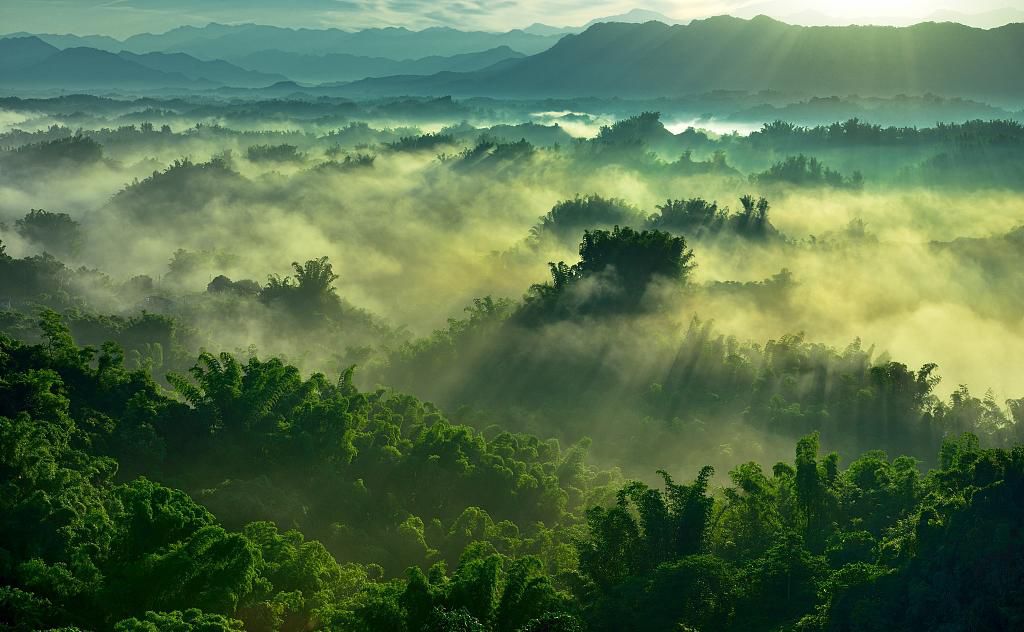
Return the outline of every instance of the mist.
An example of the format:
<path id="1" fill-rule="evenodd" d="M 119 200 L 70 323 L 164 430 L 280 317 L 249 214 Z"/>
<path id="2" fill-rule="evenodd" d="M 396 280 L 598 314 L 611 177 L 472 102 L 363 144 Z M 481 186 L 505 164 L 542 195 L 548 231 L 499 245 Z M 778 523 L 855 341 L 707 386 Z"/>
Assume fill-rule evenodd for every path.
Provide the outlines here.
<path id="1" fill-rule="evenodd" d="M 930 160 L 927 146 L 817 151 L 841 170 L 836 177 L 806 184 L 760 173 L 795 150 L 814 150 L 814 143 L 776 148 L 758 158 L 749 149 L 763 133 L 721 135 L 688 127 L 674 133 L 653 117 L 594 117 L 570 111 L 528 112 L 522 124 L 359 122 L 328 130 L 321 122 L 258 123 L 228 128 L 223 117 L 192 122 L 174 114 L 137 125 L 77 130 L 39 125 L 34 133 L 7 131 L 8 140 L 24 143 L 6 154 L 13 177 L 3 179 L 3 240 L 11 257 L 58 254 L 73 277 L 76 310 L 125 316 L 155 310 L 180 321 L 181 362 L 199 349 L 234 350 L 245 355 L 281 355 L 307 371 L 335 372 L 357 363 L 361 384 L 397 386 L 452 409 L 479 408 L 483 425 L 496 423 L 507 403 L 467 391 L 488 356 L 512 341 L 534 351 L 527 364 L 581 366 L 616 376 L 594 405 L 559 411 L 550 401 L 514 424 L 526 431 L 571 442 L 590 437 L 596 459 L 639 475 L 649 471 L 643 460 L 655 444 L 672 463 L 696 463 L 712 454 L 767 463 L 783 457 L 793 436 L 758 430 L 742 419 L 742 405 L 701 413 L 704 440 L 689 432 L 685 448 L 650 429 L 624 454 L 612 430 L 624 417 L 650 418 L 633 405 L 664 381 L 692 319 L 699 319 L 720 336 L 757 347 L 793 335 L 840 350 L 855 342 L 872 351 L 870 363 L 896 360 L 913 368 L 935 362 L 941 379 L 932 395 L 941 402 L 965 384 L 975 394 L 990 390 L 997 401 L 1018 397 L 1021 374 L 1014 361 L 1024 346 L 1024 332 L 1010 249 L 1006 257 L 983 261 L 956 245 L 967 239 L 996 244 L 1024 222 L 1024 205 L 1011 185 L 925 187 L 913 173 Z M 599 321 L 548 323 L 534 330 L 496 331 L 454 364 L 415 376 L 403 358 L 483 296 L 519 301 L 548 277 L 548 262 L 574 262 L 584 230 L 653 226 L 665 201 L 703 198 L 728 216 L 747 194 L 767 199 L 770 239 L 679 228 L 697 263 L 684 290 L 665 290 L 656 312 Z M 331 344 L 309 338 L 307 324 L 258 299 L 254 292 L 271 277 L 291 275 L 292 263 L 328 257 L 339 302 L 334 316 L 314 326 Z M 32 207 L 68 214 L 81 232 L 76 247 L 53 253 L 54 245 L 28 240 L 15 224 Z M 548 211 L 579 197 L 611 201 L 611 211 L 563 225 Z M 82 144 L 81 158 L 42 162 L 53 142 Z M 212 295 L 211 281 L 222 276 L 257 289 Z M 683 403 L 658 413 L 666 422 L 698 414 Z M 848 175 L 864 169 L 863 184 L 847 189 Z M 904 179 L 883 176 L 876 166 L 880 160 Z M 30 121 L 32 114 L 11 113 L 9 120 Z"/>
<path id="2" fill-rule="evenodd" d="M 130 35 L 133 9 L 121 3 L 120 38 L 47 33 L 0 35 L 0 553 L 0 626 L 3 630 L 472 632 L 1015 629 L 1023 619 L 1024 431 L 1024 108 L 1020 67 L 1022 26 L 1006 9 L 971 17 L 994 26 L 974 29 L 955 16 L 910 27 L 802 27 L 763 17 L 718 16 L 685 24 L 643 9 L 567 29 L 544 22 L 509 31 L 289 28 L 237 22 L 190 26 L 197 16 L 162 15 L 180 29 Z M 296 25 L 324 6 L 376 25 L 400 8 L 317 1 L 288 12 Z M 450 27 L 454 17 L 409 5 L 403 9 Z"/>

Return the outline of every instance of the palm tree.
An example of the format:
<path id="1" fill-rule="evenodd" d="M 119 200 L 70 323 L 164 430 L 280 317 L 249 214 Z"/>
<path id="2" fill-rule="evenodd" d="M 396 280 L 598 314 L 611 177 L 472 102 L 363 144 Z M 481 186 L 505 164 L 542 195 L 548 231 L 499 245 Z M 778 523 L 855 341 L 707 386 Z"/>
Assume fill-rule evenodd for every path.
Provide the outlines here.
<path id="1" fill-rule="evenodd" d="M 318 259 L 310 260 L 301 265 L 297 262 L 292 263 L 298 288 L 305 295 L 311 297 L 317 297 L 335 293 L 335 289 L 332 284 L 340 277 L 333 272 L 333 268 L 327 257 L 323 256 Z"/>

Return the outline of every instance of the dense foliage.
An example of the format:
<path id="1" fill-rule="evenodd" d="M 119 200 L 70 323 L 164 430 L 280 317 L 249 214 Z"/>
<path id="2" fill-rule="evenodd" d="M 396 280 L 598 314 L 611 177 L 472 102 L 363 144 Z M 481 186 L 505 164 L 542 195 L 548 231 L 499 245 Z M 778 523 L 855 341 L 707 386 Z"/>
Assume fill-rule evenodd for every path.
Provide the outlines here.
<path id="1" fill-rule="evenodd" d="M 847 120 L 847 112 L 966 112 L 1002 117 L 1005 109 L 934 97 L 817 99 L 793 104 L 776 95 L 720 94 L 645 102 L 602 100 L 306 99 L 298 92 L 281 99 L 190 97 L 0 99 L 13 113 L 0 138 L 0 247 L 0 629 L 156 631 L 325 630 L 453 631 L 1015 629 L 1024 626 L 1020 595 L 1024 414 L 1015 361 L 1024 350 L 1022 127 L 1013 121 L 965 122 L 922 128 Z M 785 113 L 810 124 L 771 122 L 746 135 L 681 127 L 775 118 Z"/>
<path id="2" fill-rule="evenodd" d="M 306 379 L 279 361 L 239 363 L 229 355 L 201 357 L 190 379 L 174 378 L 183 402 L 164 395 L 144 371 L 127 371 L 119 348 L 79 349 L 53 312 L 41 319 L 47 341 L 35 347 L 0 338 L 0 462 L 4 482 L 0 496 L 0 624 L 11 630 L 63 627 L 128 630 L 344 629 L 363 630 L 616 630 L 628 619 L 632 629 L 923 629 L 943 625 L 969 629 L 1013 628 L 1024 618 L 1016 592 L 1023 560 L 1016 535 L 1024 525 L 1024 450 L 982 449 L 973 434 L 946 439 L 936 469 L 923 476 L 914 459 L 869 451 L 843 468 L 836 454 L 820 455 L 816 433 L 799 440 L 793 463 L 778 463 L 768 474 L 753 462 L 737 466 L 720 490 L 705 467 L 691 484 L 678 484 L 665 472 L 663 491 L 633 481 L 608 494 L 616 479 L 584 465 L 583 452 L 504 432 L 488 440 L 465 427 L 454 426 L 430 406 L 391 392 L 361 393 L 352 386 L 350 371 L 333 384 L 319 374 Z"/>

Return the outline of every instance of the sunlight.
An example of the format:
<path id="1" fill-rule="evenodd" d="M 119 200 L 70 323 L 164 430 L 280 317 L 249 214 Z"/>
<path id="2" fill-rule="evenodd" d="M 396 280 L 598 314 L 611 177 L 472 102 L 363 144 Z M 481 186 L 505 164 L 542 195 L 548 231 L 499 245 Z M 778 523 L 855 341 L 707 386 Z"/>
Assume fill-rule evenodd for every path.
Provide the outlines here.
<path id="1" fill-rule="evenodd" d="M 753 15 L 724 0 L 658 1 L 641 11 L 625 0 L 570 2 L 455 0 L 0 0 L 0 153 L 0 632 L 104 630 L 119 632 L 618 632 L 832 630 L 1013 630 L 1024 618 L 1024 143 L 1024 13 L 995 0 L 901 1 L 746 0 Z"/>

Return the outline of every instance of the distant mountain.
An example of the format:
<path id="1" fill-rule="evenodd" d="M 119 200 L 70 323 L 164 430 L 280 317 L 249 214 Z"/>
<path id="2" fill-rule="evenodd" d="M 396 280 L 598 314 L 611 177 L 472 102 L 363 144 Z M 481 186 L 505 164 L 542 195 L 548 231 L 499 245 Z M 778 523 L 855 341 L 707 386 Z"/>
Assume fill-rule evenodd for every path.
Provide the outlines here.
<path id="1" fill-rule="evenodd" d="M 152 53 L 141 55 L 125 52 L 117 53 L 85 47 L 74 47 L 61 50 L 36 37 L 0 39 L 0 80 L 5 88 L 25 87 L 68 90 L 79 89 L 91 90 L 117 88 L 151 89 L 180 88 L 204 89 L 218 86 L 263 87 L 284 80 L 283 76 L 257 72 L 244 69 L 223 61 L 204 61 L 182 54 Z"/>
<path id="2" fill-rule="evenodd" d="M 234 59 L 266 50 L 312 55 L 341 54 L 402 60 L 436 56 L 450 56 L 484 51 L 504 46 L 524 54 L 534 54 L 547 49 L 560 39 L 560 35 L 536 35 L 519 30 L 502 33 L 461 31 L 449 28 L 429 28 L 418 32 L 402 28 L 377 28 L 350 32 L 337 29 L 293 29 L 260 25 L 229 25 L 211 24 L 204 27 L 181 27 L 162 34 L 141 34 L 130 37 L 122 43 L 122 49 L 134 52 L 183 52 L 204 59 Z"/>
<path id="3" fill-rule="evenodd" d="M 351 81 L 365 78 L 398 75 L 429 75 L 446 71 L 464 72 L 479 70 L 509 59 L 521 59 L 524 55 L 506 46 L 475 53 L 470 53 L 446 57 L 436 56 L 410 60 L 396 60 L 378 57 L 365 57 L 345 54 L 309 55 L 272 50 L 262 51 L 231 60 L 243 68 L 276 73 L 289 77 L 297 81 L 317 83 Z"/>
<path id="4" fill-rule="evenodd" d="M 1024 21 L 1024 10 L 1001 5 L 1006 0 L 973 0 L 969 10 L 956 11 L 945 9 L 937 9 L 922 19 L 920 14 L 915 18 L 909 10 L 907 15 L 900 15 L 898 8 L 899 3 L 894 3 L 894 9 L 877 15 L 861 14 L 855 23 L 885 26 L 908 26 L 923 22 L 952 22 L 979 28 L 994 28 L 1008 24 Z M 749 19 L 764 14 L 792 24 L 808 26 L 840 26 L 850 24 L 850 19 L 829 14 L 829 4 L 814 0 L 762 0 L 736 8 L 731 15 Z"/>
<path id="5" fill-rule="evenodd" d="M 126 87 L 138 88 L 149 87 L 200 87 L 204 85 L 179 73 L 164 72 L 150 68 L 106 51 L 82 47 L 57 50 L 45 58 L 21 65 L 6 68 L 0 77 L 5 87 L 22 86 L 57 88 L 69 90 Z"/>
<path id="6" fill-rule="evenodd" d="M 306 55 L 344 54 L 353 56 L 383 58 L 397 61 L 430 57 L 445 57 L 484 52 L 504 47 L 525 55 L 532 55 L 549 48 L 570 30 L 557 28 L 546 34 L 517 30 L 502 33 L 460 30 L 438 27 L 415 31 L 403 28 L 376 28 L 354 31 L 335 29 L 295 29 L 253 24 L 229 25 L 212 23 L 202 27 L 182 26 L 160 34 L 143 33 L 120 40 L 105 36 L 89 36 L 42 34 L 36 37 L 58 48 L 89 47 L 116 53 L 124 51 L 140 54 L 155 52 L 182 52 L 204 60 L 226 59 L 231 60 L 271 50 Z M 13 33 L 0 37 L 7 38 L 33 36 L 28 33 Z"/>
<path id="7" fill-rule="evenodd" d="M 929 16 L 929 20 L 938 21 L 955 22 L 980 28 L 993 28 L 1012 23 L 1024 23 L 1024 10 L 1007 7 L 978 13 L 969 13 L 949 11 L 938 11 Z"/>
<path id="8" fill-rule="evenodd" d="M 25 37 L 14 37 L 0 40 L 0 72 L 14 70 L 34 65 L 57 53 L 58 49 L 45 42 L 39 38 L 31 36 Z"/>
<path id="9" fill-rule="evenodd" d="M 122 58 L 148 68 L 167 73 L 176 73 L 193 80 L 210 82 L 228 86 L 247 87 L 262 87 L 286 80 L 286 76 L 279 74 L 273 74 L 240 67 L 222 60 L 203 61 L 182 53 L 154 53 L 136 54 L 125 51 L 118 54 Z"/>
<path id="10" fill-rule="evenodd" d="M 670 25 L 682 22 L 655 11 L 636 8 L 626 13 L 594 19 L 588 22 L 584 25 L 583 30 L 598 23 L 631 23 L 638 24 L 655 21 Z"/>
<path id="11" fill-rule="evenodd" d="M 351 95 L 437 94 L 528 97 L 547 96 L 596 96 L 645 97 L 697 94 L 718 90 L 772 90 L 809 95 L 884 95 L 932 93 L 949 96 L 1020 99 L 1024 93 L 1024 25 L 1010 25 L 988 31 L 954 24 L 927 23 L 909 27 L 804 27 L 788 25 L 762 16 L 749 20 L 722 16 L 675 26 L 652 22 L 641 24 L 608 23 L 595 25 L 580 35 L 568 35 L 549 50 L 508 65 L 467 73 L 442 73 L 430 77 L 367 79 L 345 87 Z"/>
<path id="12" fill-rule="evenodd" d="M 119 52 L 122 48 L 122 43 L 113 37 L 98 35 L 81 36 L 69 34 L 35 34 L 23 32 L 19 32 L 1 36 L 5 38 L 35 37 L 59 49 L 82 47 L 86 47 L 113 52 Z"/>
<path id="13" fill-rule="evenodd" d="M 584 25 L 576 27 L 569 26 L 563 27 L 556 27 L 540 23 L 533 24 L 523 30 L 528 33 L 547 36 L 556 35 L 563 36 L 569 34 L 581 33 L 594 24 L 615 22 L 622 23 L 643 23 L 651 21 L 657 21 L 666 24 L 678 24 L 683 22 L 658 12 L 641 9 L 634 9 L 626 13 L 592 19 Z"/>
<path id="14" fill-rule="evenodd" d="M 563 36 L 566 34 L 583 31 L 582 27 L 557 27 L 541 23 L 534 23 L 523 29 L 523 32 L 534 35 L 545 36 Z"/>

